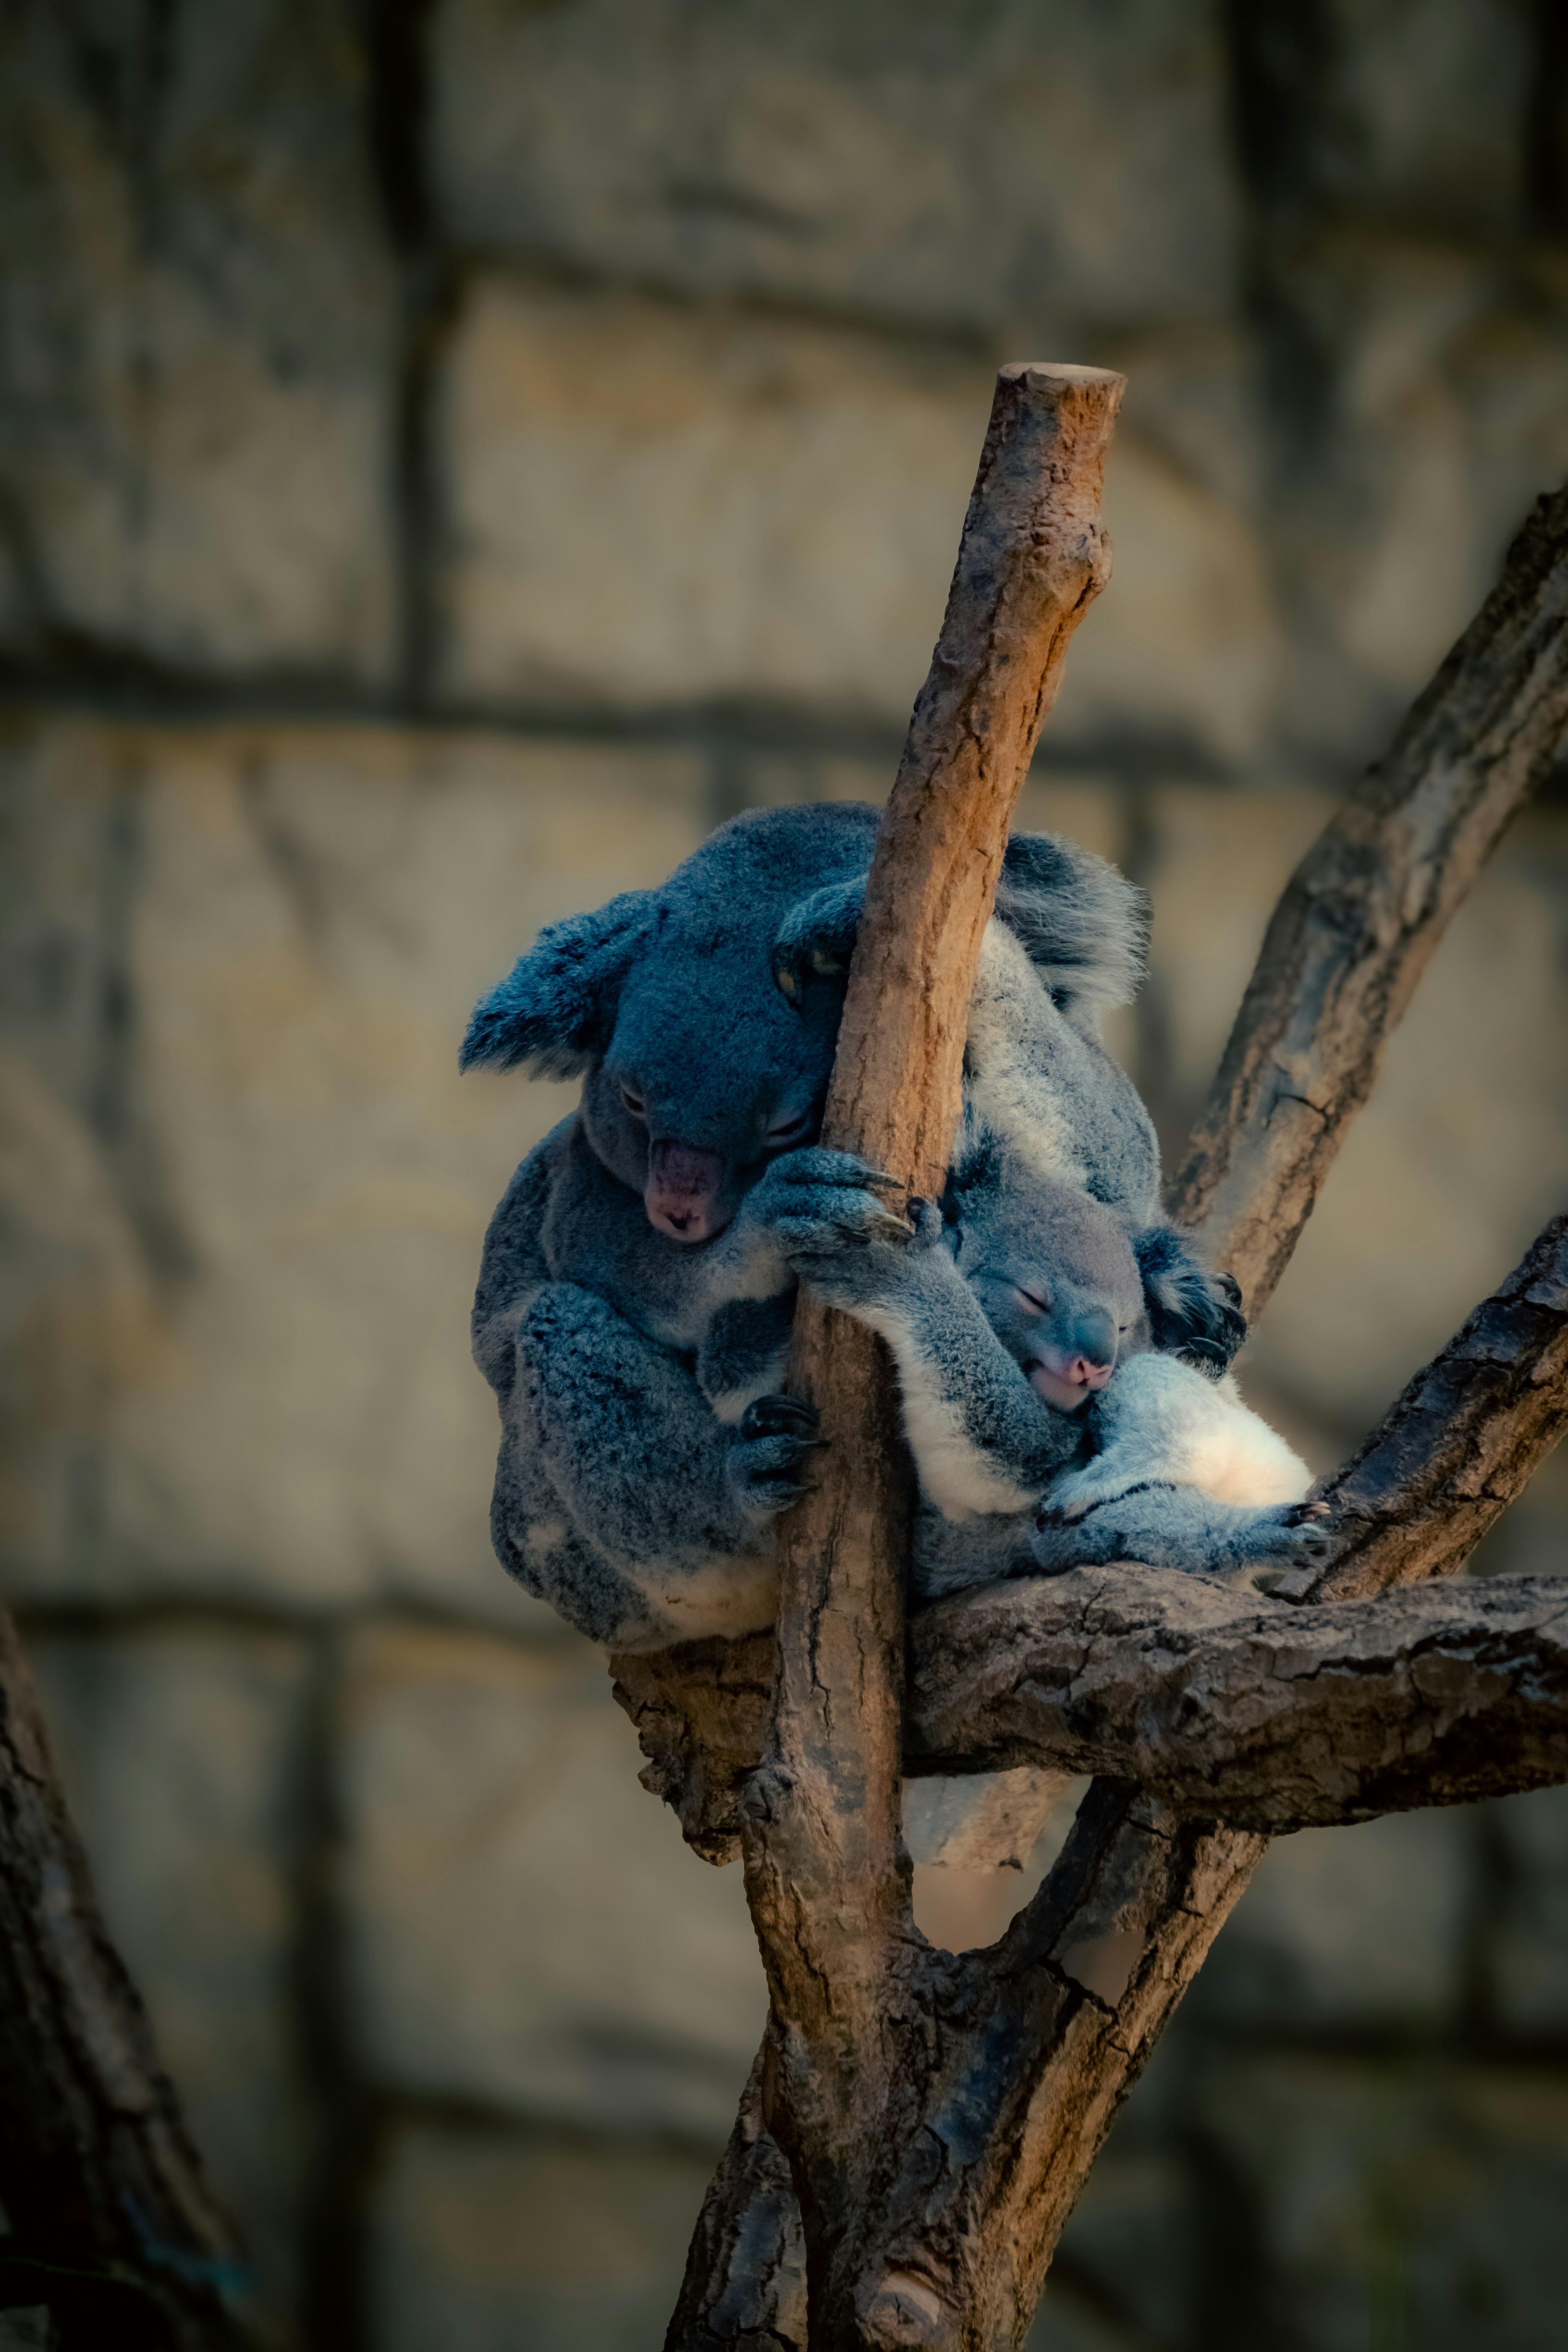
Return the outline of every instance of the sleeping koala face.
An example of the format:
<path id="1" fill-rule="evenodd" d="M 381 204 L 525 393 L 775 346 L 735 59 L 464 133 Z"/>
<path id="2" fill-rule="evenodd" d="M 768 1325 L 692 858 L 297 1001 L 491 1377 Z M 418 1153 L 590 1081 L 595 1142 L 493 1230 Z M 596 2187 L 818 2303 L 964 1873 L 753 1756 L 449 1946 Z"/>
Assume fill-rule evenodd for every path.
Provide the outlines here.
<path id="1" fill-rule="evenodd" d="M 1142 1274 L 1127 1228 L 1108 1208 L 1068 1182 L 1032 1174 L 1000 1183 L 995 1192 L 972 1187 L 966 1213 L 963 1189 L 949 1194 L 961 1207 L 956 1224 L 958 1268 L 973 1289 L 994 1332 L 1046 1402 L 1061 1412 L 1075 1412 L 1109 1382 L 1119 1362 L 1152 1344 Z"/>
<path id="2" fill-rule="evenodd" d="M 771 1156 L 816 1139 L 828 1087 L 847 970 L 879 818 L 874 808 L 841 803 L 751 812 L 723 825 L 657 890 L 637 891 L 549 927 L 474 1011 L 461 1066 L 528 1066 L 537 1075 L 584 1077 L 583 1131 L 602 1164 L 641 1198 L 654 1228 L 679 1244 L 700 1244 L 721 1233 Z M 997 898 L 998 917 L 1013 932 L 1016 971 L 1057 1038 L 1058 1062 L 1074 1048 L 1079 1097 L 1098 1092 L 1095 1037 L 1100 1008 L 1128 995 L 1141 968 L 1142 922 L 1141 897 L 1102 861 L 1051 835 L 1021 835 L 1009 841 Z M 1129 1149 L 1113 1118 L 1087 1120 L 1082 1154 L 1096 1166 L 1127 1160 Z M 1042 1066 L 1034 1074 L 1047 1094 L 1063 1095 L 1062 1077 Z"/>
<path id="3" fill-rule="evenodd" d="M 816 1138 L 834 1058 L 842 992 L 817 988 L 797 1013 L 773 985 L 766 957 L 770 940 L 751 931 L 672 923 L 660 957 L 646 959 L 626 974 L 603 1060 L 585 1077 L 582 1103 L 584 1130 L 595 1153 L 623 1182 L 642 1194 L 650 1223 L 677 1241 L 700 1243 L 724 1230 L 743 1194 L 773 1156 Z"/>
<path id="4" fill-rule="evenodd" d="M 1109 1382 L 1119 1364 L 1152 1347 L 1170 1350 L 1217 1378 L 1247 1336 L 1237 1287 L 1229 1276 L 1208 1272 L 1175 1229 L 1163 1223 L 1139 1229 L 1079 1186 L 1032 1169 L 1007 1145 L 971 1128 L 942 1204 L 956 1265 L 978 1297 L 992 1328 L 1045 1401 L 1058 1412 L 1074 1412 Z"/>
<path id="5" fill-rule="evenodd" d="M 773 946 L 794 910 L 837 886 L 858 888 L 869 866 L 878 818 L 874 809 L 838 804 L 751 813 L 720 828 L 658 890 L 632 892 L 598 909 L 551 926 L 476 1010 L 464 1048 L 463 1066 L 529 1065 L 537 1075 L 584 1076 L 583 1130 L 598 1159 L 641 1199 L 653 1227 L 680 1244 L 699 1244 L 720 1234 L 772 1155 L 815 1138 L 832 1066 L 847 956 L 831 961 L 791 998 L 774 974 Z"/>

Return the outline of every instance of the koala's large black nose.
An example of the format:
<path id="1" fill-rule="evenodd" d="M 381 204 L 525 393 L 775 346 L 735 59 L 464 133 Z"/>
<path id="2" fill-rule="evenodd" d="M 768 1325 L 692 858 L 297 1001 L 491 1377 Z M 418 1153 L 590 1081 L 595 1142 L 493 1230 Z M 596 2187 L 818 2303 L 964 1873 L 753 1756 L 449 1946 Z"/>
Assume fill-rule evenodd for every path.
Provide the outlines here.
<path id="1" fill-rule="evenodd" d="M 1089 1381 L 1095 1385 L 1102 1385 L 1115 1367 L 1119 1334 L 1111 1316 L 1103 1307 L 1082 1310 L 1073 1318 L 1068 1350 L 1075 1363 L 1070 1378 Z"/>
<path id="2" fill-rule="evenodd" d="M 658 1140 L 649 1144 L 644 1199 L 647 1214 L 657 1229 L 688 1244 L 706 1240 L 721 1230 L 725 1219 L 720 1214 L 720 1198 L 724 1174 L 723 1161 L 718 1152 L 676 1140 Z"/>

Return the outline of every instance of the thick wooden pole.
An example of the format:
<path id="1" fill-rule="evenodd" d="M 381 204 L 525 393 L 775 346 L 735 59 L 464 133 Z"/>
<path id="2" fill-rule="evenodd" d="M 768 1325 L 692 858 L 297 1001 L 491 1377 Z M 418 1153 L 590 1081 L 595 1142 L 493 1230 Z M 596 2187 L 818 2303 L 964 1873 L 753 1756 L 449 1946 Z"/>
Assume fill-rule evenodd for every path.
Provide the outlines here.
<path id="1" fill-rule="evenodd" d="M 827 1443 L 820 1487 L 783 1523 L 775 1700 L 768 1753 L 748 1792 L 747 1888 L 773 1998 L 762 2092 L 767 2123 L 789 2156 L 805 2218 L 813 2351 L 908 2342 L 910 2283 L 888 2273 L 864 2231 L 904 2068 L 909 2023 L 897 1964 L 914 1938 L 900 1822 L 904 1574 L 911 1480 L 900 1441 L 892 1380 L 879 1344 L 856 1324 L 804 1297 L 797 1312 L 790 1386 L 816 1404 Z M 1109 546 L 1099 515 L 1104 457 L 1124 383 L 1110 372 L 1024 363 L 1002 370 L 941 635 L 880 833 L 848 983 L 823 1139 L 868 1157 L 913 1193 L 940 1192 L 957 1121 L 966 1009 L 1016 798 L 1060 678 L 1068 638 L 1109 573 Z"/>

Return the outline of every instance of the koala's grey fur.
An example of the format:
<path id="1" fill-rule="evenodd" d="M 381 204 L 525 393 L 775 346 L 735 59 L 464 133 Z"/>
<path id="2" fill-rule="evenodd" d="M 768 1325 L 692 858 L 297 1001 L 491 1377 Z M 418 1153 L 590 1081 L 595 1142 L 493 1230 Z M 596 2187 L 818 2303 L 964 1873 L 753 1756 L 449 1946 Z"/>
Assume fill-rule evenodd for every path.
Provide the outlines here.
<path id="1" fill-rule="evenodd" d="M 498 1395 L 503 1426 L 491 1528 L 502 1564 L 595 1640 L 630 1649 L 766 1624 L 774 1609 L 766 1524 L 799 1492 L 814 1434 L 803 1409 L 769 1396 L 781 1376 L 795 1286 L 758 1181 L 817 1127 L 835 1049 L 844 974 L 878 821 L 873 810 L 839 805 L 752 813 L 721 829 L 661 887 L 550 928 L 474 1014 L 463 1061 L 584 1076 L 583 1104 L 520 1167 L 488 1233 L 474 1315 L 475 1356 Z M 1137 1092 L 1097 1042 L 1101 1010 L 1128 992 L 1142 964 L 1143 925 L 1140 897 L 1102 862 L 1046 835 L 1012 841 L 975 1006 L 965 1086 L 1035 1159 L 1136 1215 L 1158 1191 L 1158 1150 Z M 717 1232 L 696 1246 L 654 1228 L 638 1195 L 661 1143 L 707 1155 Z"/>
<path id="2" fill-rule="evenodd" d="M 887 1339 L 898 1367 L 906 1430 L 922 1488 L 912 1573 L 915 1594 L 925 1599 L 1008 1575 L 1126 1559 L 1224 1577 L 1305 1564 L 1321 1547 L 1298 1509 L 1310 1479 L 1306 1467 L 1241 1401 L 1232 1381 L 1205 1376 L 1221 1370 L 1245 1332 L 1230 1287 L 1203 1273 L 1171 1227 L 1138 1225 L 978 1126 L 972 1114 L 942 1208 L 922 1203 L 912 1232 L 883 1208 L 874 1175 L 852 1156 L 816 1150 L 782 1160 L 759 1189 L 799 1277 Z M 1088 1344 L 1110 1376 L 1068 1411 L 1044 1394 L 1064 1386 L 1051 1369 Z"/>

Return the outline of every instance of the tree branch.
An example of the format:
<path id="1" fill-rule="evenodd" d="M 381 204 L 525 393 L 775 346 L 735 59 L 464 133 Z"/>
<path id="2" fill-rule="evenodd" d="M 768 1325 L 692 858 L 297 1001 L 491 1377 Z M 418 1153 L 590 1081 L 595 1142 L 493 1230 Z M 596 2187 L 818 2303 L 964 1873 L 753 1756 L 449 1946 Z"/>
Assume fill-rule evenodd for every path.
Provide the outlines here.
<path id="1" fill-rule="evenodd" d="M 1268 1844 L 1261 1832 L 1187 1817 L 1120 1777 L 1093 1782 L 1059 1863 L 1000 1945 L 985 1954 L 910 1953 L 902 1979 L 906 2030 L 862 2054 L 885 2079 L 889 2058 L 926 2055 L 917 2128 L 900 2133 L 885 2102 L 883 2161 L 861 2176 L 861 2243 L 881 2252 L 879 2328 L 858 2340 L 952 2347 L 1017 2343 L 1037 2296 L 1057 2236 L 1118 2107 Z M 1408 719 L 1391 751 L 1305 861 L 1272 923 L 1210 1104 L 1173 1192 L 1175 1211 L 1240 1278 L 1255 1316 L 1271 1292 L 1428 955 L 1513 811 L 1558 755 L 1568 719 L 1568 493 L 1542 502 L 1510 551 L 1500 586 Z M 1224 1679 L 1233 1712 L 1255 1704 L 1263 1621 L 1319 1649 L 1313 1695 L 1366 1665 L 1355 1640 L 1370 1638 L 1385 1707 L 1402 1693 L 1412 1739 L 1408 1769 L 1361 1724 L 1366 1780 L 1399 1797 L 1436 1720 L 1450 1786 L 1488 1769 L 1478 1725 L 1493 1709 L 1487 1737 L 1515 1739 L 1521 1773 L 1534 1775 L 1557 1728 L 1528 1643 L 1540 1639 L 1556 1673 L 1556 1600 L 1545 1595 L 1546 1628 L 1509 1622 L 1510 1592 L 1480 1590 L 1471 1615 L 1445 1593 L 1426 1667 L 1381 1645 L 1373 1622 L 1384 1611 L 1431 1605 L 1415 1593 L 1358 1613 L 1259 1608 L 1229 1642 L 1209 1632 L 1162 1687 L 1177 1712 L 1205 1674 Z M 1346 1546 L 1370 1583 L 1428 1571 L 1444 1552 L 1442 1499 L 1478 1507 L 1458 1539 L 1464 1549 L 1550 1441 L 1554 1409 L 1533 1375 L 1484 1402 L 1488 1339 L 1478 1317 L 1464 1373 L 1456 1357 L 1447 1371 L 1489 1457 L 1482 1495 L 1465 1496 L 1460 1453 L 1429 1485 L 1429 1539 L 1401 1548 L 1390 1534 L 1395 1491 L 1420 1487 L 1415 1406 L 1441 1426 L 1441 1382 L 1406 1391 L 1408 1445 L 1385 1428 L 1344 1471 L 1347 1530 L 1364 1523 L 1368 1541 Z M 670 2350 L 799 2344 L 773 2297 L 721 2258 L 704 2303 L 706 2334 L 670 2333 Z M 626 1696 L 664 1740 L 644 1779 L 679 1782 L 683 1748 L 700 1742 L 675 1675 Z M 1534 1276 L 1506 1310 L 1521 1352 L 1550 1371 L 1552 1339 L 1535 1322 Z M 741 2211 L 715 2228 L 726 2195 L 744 2195 L 745 2168 L 732 2166 L 715 2185 L 704 2223 L 715 2248 L 742 2246 Z M 1495 1638 L 1518 1677 L 1506 1691 L 1480 1652 Z M 1328 1783 L 1297 1764 L 1297 1805 L 1319 1802 Z M 710 1777 L 700 1811 L 721 1803 L 721 1776 Z M 1034 1604 L 1023 1585 L 1009 1598 L 1015 1621 Z M 1477 1688 L 1456 1696 L 1443 1676 L 1471 1677 Z M 738 1756 L 743 1707 L 728 1726 Z"/>
<path id="2" fill-rule="evenodd" d="M 888 2283 L 868 2187 L 892 2134 L 918 2114 L 921 2069 L 909 2042 L 902 1977 L 913 1937 L 908 1864 L 900 1839 L 902 1595 L 911 1482 L 886 1355 L 864 1328 L 804 1296 L 797 1307 L 789 1387 L 816 1403 L 828 1444 L 819 1487 L 781 1521 L 777 1676 L 767 1752 L 747 1788 L 743 1843 L 747 1894 L 769 1983 L 772 2011 L 762 2088 L 766 2124 L 786 2151 L 803 2210 L 814 2343 L 823 2352 L 903 2340 L 900 2290 Z M 919 698 L 868 878 L 824 1120 L 824 1142 L 862 1153 L 913 1192 L 941 1190 L 956 1126 L 967 1006 L 1018 791 L 1059 683 L 1068 641 L 1110 570 L 1099 508 L 1104 457 L 1124 380 L 1102 370 L 1023 365 L 1002 370 L 932 667 Z"/>
<path id="3" fill-rule="evenodd" d="M 1350 1599 L 1457 1570 L 1568 1428 L 1568 1215 L 1552 1220 L 1499 1291 L 1477 1308 L 1453 1340 L 1413 1379 L 1384 1420 L 1343 1466 L 1314 1490 L 1331 1507 L 1334 1551 L 1325 1569 L 1279 1587 L 1288 1598 Z"/>
<path id="4" fill-rule="evenodd" d="M 1196 1716 L 1180 1711 L 1208 1669 L 1188 1656 L 1199 1632 L 1244 1635 L 1247 1607 L 1215 1581 L 1121 1567 L 1064 1578 L 1010 1582 L 957 1595 L 910 1621 L 904 1771 L 955 1773 L 1026 1763 L 1131 1778 L 1179 1805 L 1274 1828 L 1353 1815 L 1332 1811 L 1332 1782 L 1323 1782 L 1324 1812 L 1269 1816 L 1249 1778 L 1252 1738 L 1284 1701 L 1261 1665 L 1255 1679 L 1229 1665 Z M 1283 1580 L 1259 1623 L 1278 1623 L 1280 1602 L 1313 1599 L 1343 1602 L 1456 1570 L 1568 1426 L 1568 1217 L 1553 1220 L 1510 1276 L 1407 1389 L 1348 1463 L 1319 1487 L 1331 1505 L 1329 1563 Z M 616 1660 L 616 1695 L 637 1726 L 647 1763 L 643 1783 L 674 1807 L 689 1842 L 710 1862 L 730 1861 L 738 1850 L 741 1790 L 762 1754 L 773 1664 L 765 1635 Z M 1333 1650 L 1341 1621 L 1324 1611 L 1289 1619 L 1289 1654 L 1300 1658 L 1319 1633 Z M 1378 1612 L 1364 1619 L 1368 1657 L 1396 1658 L 1400 1618 Z M 1480 1636 L 1484 1612 L 1443 1596 L 1449 1641 Z M 1544 1768 L 1512 1784 L 1501 1746 L 1488 1794 L 1563 1776 Z M 1211 1782 L 1231 1737 L 1240 1742 L 1229 1780 Z M 1152 1747 L 1138 1711 L 1152 1708 L 1161 1728 Z M 1004 1738 L 995 1728 L 1007 1705 L 1014 1730 Z M 1093 1697 L 1107 1677 L 1115 1703 Z"/>
<path id="5" fill-rule="evenodd" d="M 228 2300 L 242 2284 L 233 2232 L 208 2189 L 168 2078 L 158 2063 L 145 2011 L 106 1932 L 62 1794 L 34 1686 L 8 1614 L 0 1610 L 0 2195 L 11 2229 L 0 2255 L 0 2301 L 47 2304 L 70 2339 L 166 2352 L 239 2346 Z"/>
<path id="6" fill-rule="evenodd" d="M 1209 1099 L 1168 1196 L 1175 1222 L 1201 1231 L 1216 1263 L 1237 1276 L 1253 1318 L 1271 1297 L 1356 1112 L 1367 1099 L 1383 1051 L 1442 934 L 1512 816 L 1557 761 L 1568 719 L 1568 488 L 1541 499 L 1510 549 L 1496 588 L 1404 722 L 1390 751 L 1343 803 L 1295 874 L 1273 916 Z"/>
<path id="7" fill-rule="evenodd" d="M 911 1729 L 930 1769 L 993 1769 L 1029 1762 L 1128 1780 L 1177 1811 L 1271 1832 L 1366 1820 L 1385 1812 L 1471 1801 L 1568 1780 L 1568 1584 L 1555 1579 L 1500 1580 L 1402 1591 L 1370 1607 L 1356 1601 L 1301 1609 L 1269 1601 L 1238 1611 L 1237 1594 L 1205 1580 L 1155 1571 L 1099 1569 L 966 1597 L 932 1610 L 911 1658 Z"/>

